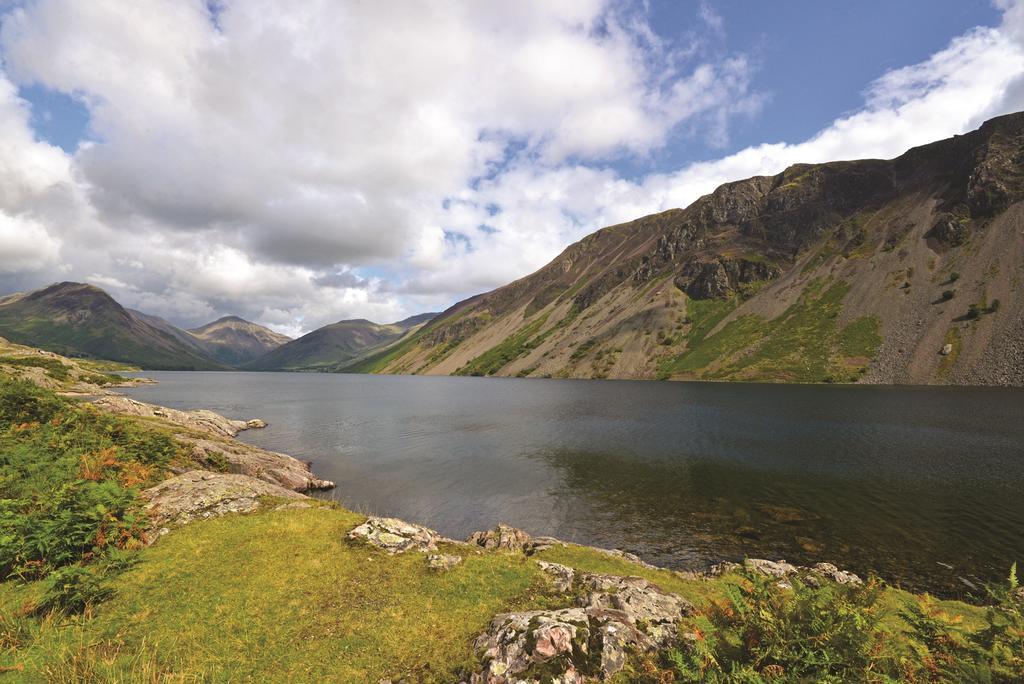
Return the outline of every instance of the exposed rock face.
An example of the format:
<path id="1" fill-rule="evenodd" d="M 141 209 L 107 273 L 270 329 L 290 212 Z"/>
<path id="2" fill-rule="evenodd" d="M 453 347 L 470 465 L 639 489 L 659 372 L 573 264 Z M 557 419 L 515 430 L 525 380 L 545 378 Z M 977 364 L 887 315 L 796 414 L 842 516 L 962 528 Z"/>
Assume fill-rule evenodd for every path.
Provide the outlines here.
<path id="1" fill-rule="evenodd" d="M 215 473 L 197 470 L 178 475 L 142 492 L 142 497 L 147 501 L 146 509 L 153 527 L 158 528 L 169 525 L 181 525 L 197 520 L 233 513 L 246 513 L 256 510 L 260 505 L 260 498 L 268 496 L 299 500 L 306 499 L 303 495 L 276 485 L 244 475 Z"/>
<path id="2" fill-rule="evenodd" d="M 522 530 L 507 525 L 500 522 L 494 530 L 480 531 L 475 532 L 468 537 L 466 541 L 471 545 L 479 546 L 485 549 L 498 549 L 517 552 L 530 552 L 533 548 L 533 541 L 530 535 Z"/>
<path id="3" fill-rule="evenodd" d="M 677 639 L 676 624 L 693 610 L 692 605 L 677 595 L 667 593 L 642 578 L 581 574 L 580 580 L 588 592 L 577 607 L 503 614 L 493 619 L 487 631 L 478 638 L 475 645 L 481 656 L 484 672 L 474 675 L 473 681 L 494 684 L 541 681 L 539 670 L 561 682 L 581 682 L 610 678 L 622 669 L 631 650 L 643 651 L 666 646 Z M 541 568 L 554 579 L 557 587 L 569 588 L 573 584 L 574 570 L 557 564 L 543 563 Z"/>
<path id="4" fill-rule="evenodd" d="M 462 562 L 462 556 L 442 554 L 433 554 L 428 556 L 428 567 L 432 570 L 438 572 L 446 572 L 454 568 Z"/>
<path id="5" fill-rule="evenodd" d="M 859 576 L 851 572 L 838 569 L 834 564 L 821 562 L 809 567 L 792 565 L 784 560 L 774 561 L 763 559 L 746 559 L 742 565 L 737 563 L 725 562 L 713 565 L 705 575 L 711 577 L 718 576 L 741 569 L 745 569 L 763 575 L 783 579 L 793 575 L 806 575 L 807 579 L 813 582 L 818 578 L 823 578 L 841 584 L 859 585 L 864 583 Z"/>
<path id="6" fill-rule="evenodd" d="M 115 413 L 145 417 L 157 417 L 196 430 L 223 437 L 234 437 L 240 432 L 247 429 L 266 427 L 266 423 L 258 419 L 248 421 L 232 420 L 208 410 L 182 411 L 140 402 L 123 396 L 106 396 L 93 402 L 97 407 Z"/>
<path id="7" fill-rule="evenodd" d="M 329 489 L 335 486 L 333 482 L 314 477 L 309 465 L 287 455 L 263 450 L 237 441 L 220 441 L 180 435 L 176 439 L 191 446 L 191 454 L 194 461 L 212 469 L 250 476 L 297 491 L 304 491 Z"/>
<path id="8" fill-rule="evenodd" d="M 397 519 L 373 516 L 347 534 L 348 539 L 362 541 L 378 547 L 391 554 L 403 553 L 407 551 L 432 552 L 437 550 L 437 542 L 442 538 L 434 530 Z"/>
<path id="9" fill-rule="evenodd" d="M 542 571 L 549 576 L 556 591 L 563 593 L 567 592 L 571 589 L 574 580 L 575 572 L 572 568 L 560 564 L 541 561 L 539 561 L 539 565 Z"/>

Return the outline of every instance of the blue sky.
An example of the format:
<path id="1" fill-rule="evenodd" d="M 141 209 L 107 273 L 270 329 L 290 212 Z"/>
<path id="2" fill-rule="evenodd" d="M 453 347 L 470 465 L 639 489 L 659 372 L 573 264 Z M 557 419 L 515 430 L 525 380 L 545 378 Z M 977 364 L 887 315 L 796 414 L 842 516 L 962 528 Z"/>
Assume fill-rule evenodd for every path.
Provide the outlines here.
<path id="1" fill-rule="evenodd" d="M 427 0 L 322 3 L 315 0 L 133 0 L 36 0 L 4 4 L 0 14 L 0 136 L 0 292 L 29 289 L 62 279 L 93 281 L 129 305 L 190 326 L 233 313 L 293 334 L 342 318 L 397 320 L 501 285 L 541 267 L 572 242 L 601 227 L 689 203 L 724 181 L 780 171 L 792 163 L 898 155 L 909 147 L 970 130 L 988 117 L 1024 108 L 1024 0 L 863 0 L 859 2 L 702 0 L 521 0 L 515 3 L 453 0 L 440 11 Z"/>

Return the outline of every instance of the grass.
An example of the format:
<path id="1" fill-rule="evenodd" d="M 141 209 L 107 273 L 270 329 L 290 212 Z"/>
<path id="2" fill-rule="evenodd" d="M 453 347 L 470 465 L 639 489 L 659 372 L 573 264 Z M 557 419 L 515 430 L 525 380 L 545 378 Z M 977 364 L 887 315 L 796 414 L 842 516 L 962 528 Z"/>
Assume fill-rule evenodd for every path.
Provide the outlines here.
<path id="1" fill-rule="evenodd" d="M 735 303 L 727 300 L 692 301 L 687 305 L 692 326 L 687 336 L 687 348 L 682 354 L 662 363 L 661 373 L 664 378 L 680 373 L 717 380 L 812 382 L 854 381 L 874 356 L 881 343 L 878 318 L 862 317 L 838 331 L 836 322 L 842 311 L 842 301 L 849 288 L 844 282 L 817 280 L 809 284 L 799 299 L 777 318 L 767 321 L 753 315 L 744 315 L 734 319 L 712 335 L 708 333 L 735 307 Z"/>
<path id="2" fill-rule="evenodd" d="M 69 368 L 56 358 L 39 356 L 16 357 L 6 356 L 0 356 L 0 365 L 4 365 L 16 367 L 35 367 L 43 369 L 51 378 L 62 382 L 68 380 L 70 376 Z"/>
<path id="3" fill-rule="evenodd" d="M 941 357 L 938 367 L 938 373 L 939 377 L 946 377 L 954 367 L 961 351 L 962 346 L 960 333 L 958 328 L 954 326 L 948 329 L 944 338 L 944 344 L 952 345 L 950 353 Z"/>

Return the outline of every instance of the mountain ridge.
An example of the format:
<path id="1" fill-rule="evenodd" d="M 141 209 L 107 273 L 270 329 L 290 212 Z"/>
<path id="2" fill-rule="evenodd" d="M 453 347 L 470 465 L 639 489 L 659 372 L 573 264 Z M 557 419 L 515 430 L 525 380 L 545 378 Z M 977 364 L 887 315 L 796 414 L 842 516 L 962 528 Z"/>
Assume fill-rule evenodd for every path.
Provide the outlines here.
<path id="1" fill-rule="evenodd" d="M 892 160 L 861 160 L 792 165 L 781 173 L 726 183 L 687 206 L 601 229 L 572 245 L 535 273 L 453 305 L 425 327 L 398 353 L 379 357 L 359 369 L 371 372 L 402 373 L 777 381 L 782 382 L 862 381 L 873 382 L 1024 384 L 1024 352 L 1017 341 L 1024 330 L 1024 310 L 1018 295 L 1023 253 L 1020 229 L 1024 192 L 1024 113 L 995 118 L 971 133 L 917 147 Z"/>

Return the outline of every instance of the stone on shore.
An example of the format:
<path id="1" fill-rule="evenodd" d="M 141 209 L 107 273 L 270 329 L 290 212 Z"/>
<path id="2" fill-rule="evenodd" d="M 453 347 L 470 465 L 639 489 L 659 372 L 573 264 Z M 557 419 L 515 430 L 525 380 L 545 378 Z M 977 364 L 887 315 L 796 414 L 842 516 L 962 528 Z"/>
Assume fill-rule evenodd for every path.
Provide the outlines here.
<path id="1" fill-rule="evenodd" d="M 142 492 L 151 526 L 156 529 L 169 525 L 183 525 L 193 521 L 215 517 L 231 513 L 249 513 L 260 507 L 262 497 L 302 500 L 307 498 L 293 491 L 246 475 L 218 473 L 196 470 L 174 476 L 153 487 Z"/>
<path id="2" fill-rule="evenodd" d="M 851 572 L 840 569 L 830 563 L 818 563 L 810 567 L 793 565 L 784 560 L 774 561 L 763 559 L 747 559 L 741 564 L 726 562 L 719 563 L 711 567 L 705 575 L 709 577 L 715 577 L 744 569 L 766 576 L 777 578 L 781 580 L 793 575 L 802 575 L 813 584 L 821 579 L 829 580 L 840 584 L 859 585 L 863 584 L 863 580 L 857 575 Z"/>
<path id="3" fill-rule="evenodd" d="M 96 407 L 115 413 L 145 417 L 155 417 L 199 431 L 223 437 L 234 437 L 240 432 L 247 429 L 266 427 L 266 423 L 259 419 L 247 421 L 229 419 L 212 411 L 204 410 L 183 411 L 140 402 L 121 395 L 100 397 L 93 402 Z"/>
<path id="4" fill-rule="evenodd" d="M 474 532 L 466 540 L 468 544 L 478 546 L 488 550 L 497 549 L 509 551 L 530 553 L 533 549 L 533 542 L 531 536 L 524 531 L 510 526 L 500 522 L 495 529 L 491 530 Z"/>
<path id="5" fill-rule="evenodd" d="M 432 552 L 437 550 L 437 543 L 441 538 L 434 530 L 393 518 L 371 516 L 366 521 L 349 532 L 347 536 L 349 540 L 363 541 L 382 549 L 391 554 L 403 553 L 407 551 Z"/>
<path id="6" fill-rule="evenodd" d="M 177 435 L 178 441 L 190 446 L 192 461 L 212 470 L 220 470 L 232 473 L 246 475 L 296 491 L 305 491 L 329 489 L 335 486 L 333 482 L 315 477 L 308 464 L 285 454 L 264 450 L 241 442 L 201 438 L 184 435 Z"/>

